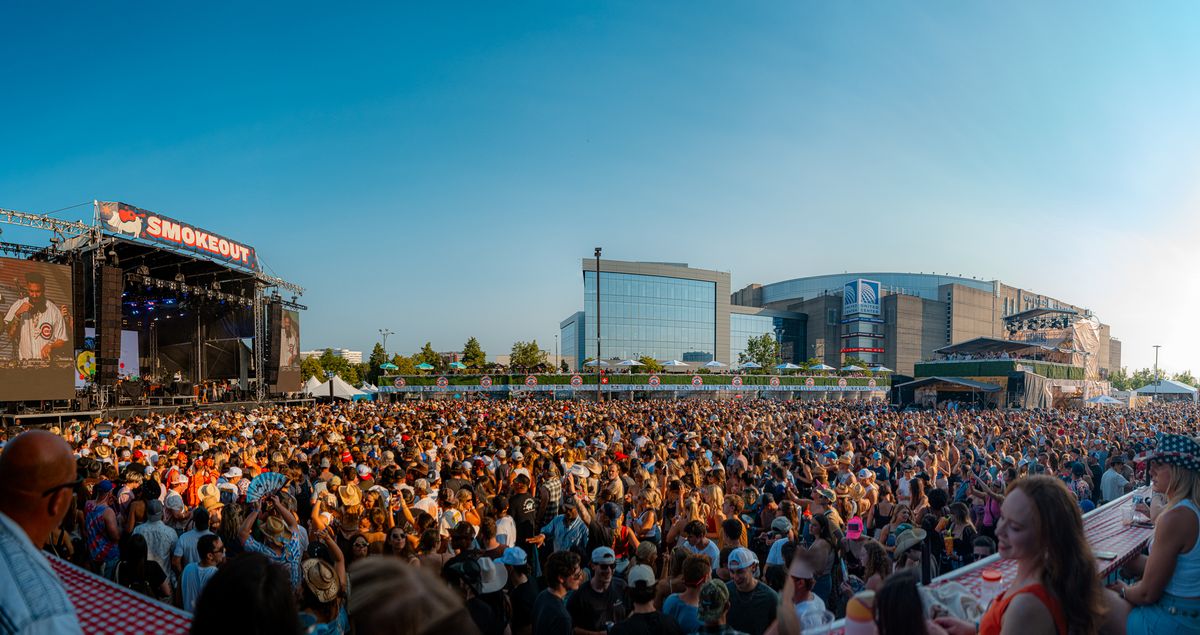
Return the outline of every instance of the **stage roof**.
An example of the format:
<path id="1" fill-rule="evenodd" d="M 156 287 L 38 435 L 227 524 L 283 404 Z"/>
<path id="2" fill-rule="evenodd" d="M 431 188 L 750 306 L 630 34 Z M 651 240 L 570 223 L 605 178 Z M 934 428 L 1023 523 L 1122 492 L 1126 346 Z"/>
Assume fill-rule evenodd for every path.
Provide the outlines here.
<path id="1" fill-rule="evenodd" d="M 982 392 L 997 392 L 1001 390 L 1000 385 L 953 377 L 944 377 L 936 376 L 919 379 L 898 385 L 895 388 L 900 388 L 913 389 L 937 383 L 947 383 L 953 385 L 960 386 Z"/>
<path id="2" fill-rule="evenodd" d="M 1053 308 L 1035 308 L 1011 315 L 1004 318 L 1005 321 L 1021 321 L 1038 317 L 1045 315 L 1078 315 L 1077 311 L 1071 309 Z"/>
<path id="3" fill-rule="evenodd" d="M 933 350 L 934 353 L 946 355 L 955 353 L 970 354 L 1002 353 L 1004 352 L 1013 353 L 1033 348 L 1045 351 L 1058 351 L 1056 347 L 1042 344 L 988 337 L 981 337 Z"/>

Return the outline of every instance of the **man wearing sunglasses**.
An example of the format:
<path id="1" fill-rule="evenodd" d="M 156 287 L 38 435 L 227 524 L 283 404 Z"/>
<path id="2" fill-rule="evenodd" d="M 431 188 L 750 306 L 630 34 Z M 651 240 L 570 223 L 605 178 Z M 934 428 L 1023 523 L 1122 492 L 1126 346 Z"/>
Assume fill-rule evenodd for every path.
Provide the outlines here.
<path id="1" fill-rule="evenodd" d="M 23 433 L 7 444 L 0 456 L 0 558 L 10 566 L 0 567 L 0 614 L 5 619 L 5 628 L 17 632 L 81 633 L 74 608 L 40 548 L 67 513 L 76 487 L 82 482 L 76 477 L 76 465 L 70 446 L 61 438 L 46 431 L 32 430 Z"/>

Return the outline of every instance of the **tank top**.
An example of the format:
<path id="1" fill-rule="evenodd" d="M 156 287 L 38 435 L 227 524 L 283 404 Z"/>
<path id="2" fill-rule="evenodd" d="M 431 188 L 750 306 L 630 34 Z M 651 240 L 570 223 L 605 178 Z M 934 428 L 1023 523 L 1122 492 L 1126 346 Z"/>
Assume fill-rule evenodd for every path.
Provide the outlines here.
<path id="1" fill-rule="evenodd" d="M 93 562 L 102 563 L 117 560 L 119 556 L 118 544 L 107 537 L 103 513 L 109 506 L 95 504 L 94 501 L 88 501 L 85 522 L 86 541 L 89 554 Z"/>
<path id="2" fill-rule="evenodd" d="M 1017 590 L 1011 594 L 1007 592 L 1003 593 L 994 600 L 980 622 L 978 635 L 997 635 L 1001 634 L 1003 616 L 1012 600 L 1019 595 L 1025 593 L 1030 593 L 1034 595 L 1045 605 L 1052 615 L 1057 633 L 1063 635 L 1067 634 L 1067 621 L 1060 604 L 1045 588 L 1041 583 L 1033 583 Z"/>
<path id="3" fill-rule="evenodd" d="M 1164 590 L 1166 594 L 1186 598 L 1195 598 L 1200 597 L 1200 535 L 1198 535 L 1191 549 L 1177 556 L 1174 573 Z M 1174 507 L 1185 507 L 1189 509 L 1197 516 L 1197 520 L 1200 521 L 1200 510 L 1190 499 L 1184 499 Z"/>

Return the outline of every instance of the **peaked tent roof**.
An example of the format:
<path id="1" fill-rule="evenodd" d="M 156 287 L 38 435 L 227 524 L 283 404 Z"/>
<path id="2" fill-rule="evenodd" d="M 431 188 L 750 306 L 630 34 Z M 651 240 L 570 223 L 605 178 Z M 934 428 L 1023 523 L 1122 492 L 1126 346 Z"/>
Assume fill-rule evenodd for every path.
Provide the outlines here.
<path id="1" fill-rule="evenodd" d="M 321 383 L 315 376 L 311 376 L 305 383 L 302 388 L 302 392 L 311 394 L 311 390 L 321 385 L 322 381 Z"/>
<path id="2" fill-rule="evenodd" d="M 1197 389 L 1181 382 L 1168 379 L 1164 379 L 1153 383 L 1148 384 L 1134 391 L 1140 394 L 1194 394 L 1198 393 Z"/>
<path id="3" fill-rule="evenodd" d="M 358 396 L 367 394 L 350 385 L 338 376 L 330 380 L 333 384 L 333 397 L 346 400 L 351 400 Z M 305 392 L 312 397 L 326 397 L 330 396 L 330 382 L 325 382 Z"/>

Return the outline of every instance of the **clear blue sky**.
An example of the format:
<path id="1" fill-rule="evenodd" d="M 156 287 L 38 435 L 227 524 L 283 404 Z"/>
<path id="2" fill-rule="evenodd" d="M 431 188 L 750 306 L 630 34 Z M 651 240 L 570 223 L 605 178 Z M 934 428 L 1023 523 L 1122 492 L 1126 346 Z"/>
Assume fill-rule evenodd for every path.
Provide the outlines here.
<path id="1" fill-rule="evenodd" d="M 570 3 L 338 6 L 328 3 L 7 3 L 0 11 L 0 122 L 0 207 L 43 212 L 98 198 L 127 201 L 250 243 L 274 273 L 305 286 L 302 345 L 370 350 L 380 328 L 391 328 L 390 349 L 410 353 L 427 340 L 448 351 L 475 334 L 490 354 L 506 352 L 514 339 L 533 339 L 550 349 L 559 320 L 583 304 L 578 261 L 599 244 L 612 259 L 677 261 L 733 272 L 733 286 L 845 270 L 937 271 L 993 278 L 1089 306 L 1124 340 L 1126 366 L 1148 366 L 1159 343 L 1165 369 L 1193 368 L 1200 349 L 1193 324 L 1200 306 L 1194 274 L 1200 199 L 1200 6 L 1190 2 Z M 6 227 L 4 240 L 44 241 L 46 237 Z M 86 207 L 58 214 L 79 219 Z"/>

